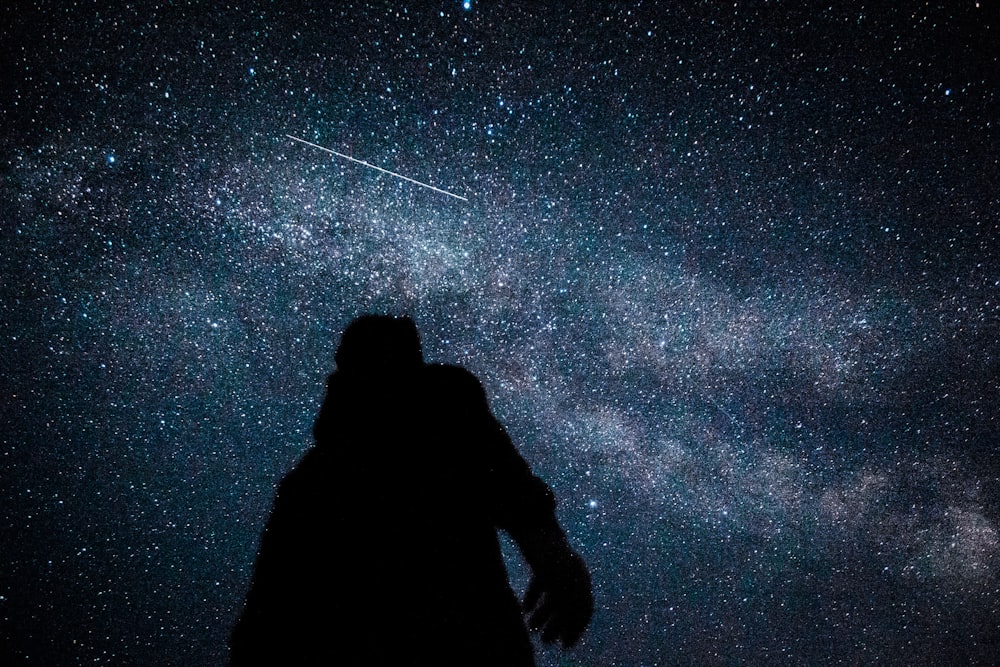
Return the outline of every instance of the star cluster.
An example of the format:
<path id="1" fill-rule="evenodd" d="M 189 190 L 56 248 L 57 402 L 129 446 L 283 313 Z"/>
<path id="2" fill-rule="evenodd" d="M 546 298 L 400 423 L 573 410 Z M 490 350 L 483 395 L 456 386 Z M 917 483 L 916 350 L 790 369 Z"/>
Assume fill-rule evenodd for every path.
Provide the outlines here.
<path id="1" fill-rule="evenodd" d="M 420 326 L 428 359 L 462 364 L 478 374 L 518 448 L 559 497 L 559 519 L 593 571 L 597 609 L 590 632 L 570 654 L 538 646 L 539 665 L 776 664 L 989 664 L 1000 648 L 1000 261 L 997 14 L 990 2 L 794 5 L 783 3 L 454 2 L 431 3 L 166 4 L 12 3 L 0 10 L 5 84 L 0 90 L 0 338 L 4 343 L 0 441 L 0 643 L 4 664 L 221 664 L 277 481 L 305 450 L 341 328 L 363 312 L 410 313 Z M 303 145 L 290 134 L 467 198 L 458 200 Z M 528 574 L 507 543 L 514 586 L 522 588 Z"/>

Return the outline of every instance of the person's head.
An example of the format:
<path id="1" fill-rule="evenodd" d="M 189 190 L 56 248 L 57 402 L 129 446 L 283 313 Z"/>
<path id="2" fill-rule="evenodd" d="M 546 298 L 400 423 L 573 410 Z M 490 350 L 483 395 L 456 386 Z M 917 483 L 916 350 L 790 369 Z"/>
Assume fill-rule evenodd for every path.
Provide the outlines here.
<path id="1" fill-rule="evenodd" d="M 349 372 L 383 372 L 410 368 L 421 365 L 423 361 L 420 338 L 414 321 L 408 316 L 399 317 L 368 314 L 359 317 L 350 323 L 343 334 L 335 356 L 338 370 Z"/>

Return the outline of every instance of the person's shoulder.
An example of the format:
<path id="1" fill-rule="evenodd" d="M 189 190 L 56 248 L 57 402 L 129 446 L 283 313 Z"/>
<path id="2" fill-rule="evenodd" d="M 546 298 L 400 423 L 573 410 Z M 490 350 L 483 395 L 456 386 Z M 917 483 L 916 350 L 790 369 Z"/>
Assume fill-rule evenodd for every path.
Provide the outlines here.
<path id="1" fill-rule="evenodd" d="M 279 494 L 288 494 L 303 486 L 312 483 L 314 478 L 323 476 L 330 463 L 330 454 L 326 448 L 315 446 L 308 449 L 298 460 L 289 472 L 279 482 L 277 490 Z"/>
<path id="2" fill-rule="evenodd" d="M 480 381 L 473 373 L 462 367 L 456 365 L 435 363 L 437 364 L 427 364 L 424 368 L 424 377 L 429 385 L 440 390 L 473 395 L 479 398 L 485 399 L 485 391 Z"/>

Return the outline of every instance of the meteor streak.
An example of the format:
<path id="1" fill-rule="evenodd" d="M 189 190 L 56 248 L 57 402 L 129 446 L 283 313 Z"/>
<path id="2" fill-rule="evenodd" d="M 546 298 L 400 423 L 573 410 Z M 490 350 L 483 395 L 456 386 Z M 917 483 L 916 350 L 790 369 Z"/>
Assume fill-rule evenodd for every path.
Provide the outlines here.
<path id="1" fill-rule="evenodd" d="M 301 143 L 321 150 L 392 176 L 418 185 L 432 190 L 439 193 L 467 202 L 467 198 L 394 172 L 388 170 L 350 156 L 288 134 L 285 134 L 288 138 Z"/>

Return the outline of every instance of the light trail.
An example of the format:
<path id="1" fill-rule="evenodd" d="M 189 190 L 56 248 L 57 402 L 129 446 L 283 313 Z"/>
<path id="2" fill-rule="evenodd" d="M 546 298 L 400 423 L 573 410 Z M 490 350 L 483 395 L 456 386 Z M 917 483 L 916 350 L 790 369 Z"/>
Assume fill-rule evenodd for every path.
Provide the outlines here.
<path id="1" fill-rule="evenodd" d="M 395 177 L 415 184 L 445 195 L 467 202 L 467 198 L 431 185 L 380 167 L 353 157 L 288 134 L 284 135 L 293 140 L 329 153 Z"/>

